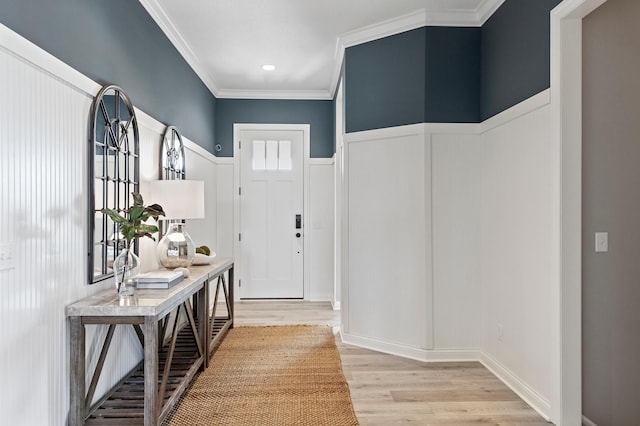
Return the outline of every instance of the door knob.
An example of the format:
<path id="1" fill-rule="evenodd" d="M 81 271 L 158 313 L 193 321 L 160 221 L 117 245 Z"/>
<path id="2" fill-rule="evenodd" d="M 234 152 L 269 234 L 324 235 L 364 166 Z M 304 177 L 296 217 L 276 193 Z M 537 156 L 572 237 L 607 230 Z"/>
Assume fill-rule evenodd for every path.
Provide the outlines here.
<path id="1" fill-rule="evenodd" d="M 297 232 L 299 233 L 296 233 L 296 237 L 299 238 L 301 237 L 301 233 Z"/>

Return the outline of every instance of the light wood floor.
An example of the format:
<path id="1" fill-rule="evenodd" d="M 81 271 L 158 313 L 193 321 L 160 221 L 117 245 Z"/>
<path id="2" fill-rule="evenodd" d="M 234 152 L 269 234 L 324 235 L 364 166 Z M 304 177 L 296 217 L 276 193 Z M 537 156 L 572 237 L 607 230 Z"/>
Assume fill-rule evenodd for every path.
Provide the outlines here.
<path id="1" fill-rule="evenodd" d="M 338 334 L 336 342 L 341 355 L 343 370 L 349 385 L 355 412 L 361 425 L 391 426 L 405 424 L 430 425 L 477 425 L 481 424 L 502 425 L 548 425 L 548 423 L 482 365 L 476 362 L 444 363 L 424 363 L 342 344 Z M 337 329 L 339 323 L 339 312 L 333 311 L 329 303 L 321 302 L 242 301 L 235 304 L 235 325 L 329 324 Z"/>

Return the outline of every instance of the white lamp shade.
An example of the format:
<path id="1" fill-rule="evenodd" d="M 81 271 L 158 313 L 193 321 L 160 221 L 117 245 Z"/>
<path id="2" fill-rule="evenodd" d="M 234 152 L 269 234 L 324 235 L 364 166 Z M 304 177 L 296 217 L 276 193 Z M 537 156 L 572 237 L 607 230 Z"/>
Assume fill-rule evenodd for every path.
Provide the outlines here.
<path id="1" fill-rule="evenodd" d="M 180 220 L 185 219 L 200 219 L 205 217 L 204 182 L 192 180 L 161 180 L 150 182 L 148 204 L 159 204 L 163 208 L 165 215 L 162 219 Z"/>

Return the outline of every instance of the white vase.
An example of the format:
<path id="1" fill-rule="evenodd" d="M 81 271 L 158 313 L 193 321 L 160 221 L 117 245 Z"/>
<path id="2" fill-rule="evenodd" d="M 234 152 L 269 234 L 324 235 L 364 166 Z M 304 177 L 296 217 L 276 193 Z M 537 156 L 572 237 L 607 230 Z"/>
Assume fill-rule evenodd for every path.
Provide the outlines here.
<path id="1" fill-rule="evenodd" d="M 137 288 L 137 280 L 140 270 L 140 262 L 138 257 L 131 249 L 123 249 L 113 262 L 113 266 L 115 285 L 119 295 L 125 297 L 134 296 Z"/>

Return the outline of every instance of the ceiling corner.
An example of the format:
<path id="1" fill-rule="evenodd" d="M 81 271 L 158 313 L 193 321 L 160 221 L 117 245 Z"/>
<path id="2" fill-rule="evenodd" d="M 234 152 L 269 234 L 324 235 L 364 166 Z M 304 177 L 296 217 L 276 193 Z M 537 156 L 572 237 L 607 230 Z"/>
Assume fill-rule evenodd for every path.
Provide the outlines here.
<path id="1" fill-rule="evenodd" d="M 219 90 L 214 78 L 208 73 L 180 32 L 173 23 L 157 0 L 138 0 L 173 45 L 213 95 L 217 97 Z"/>

